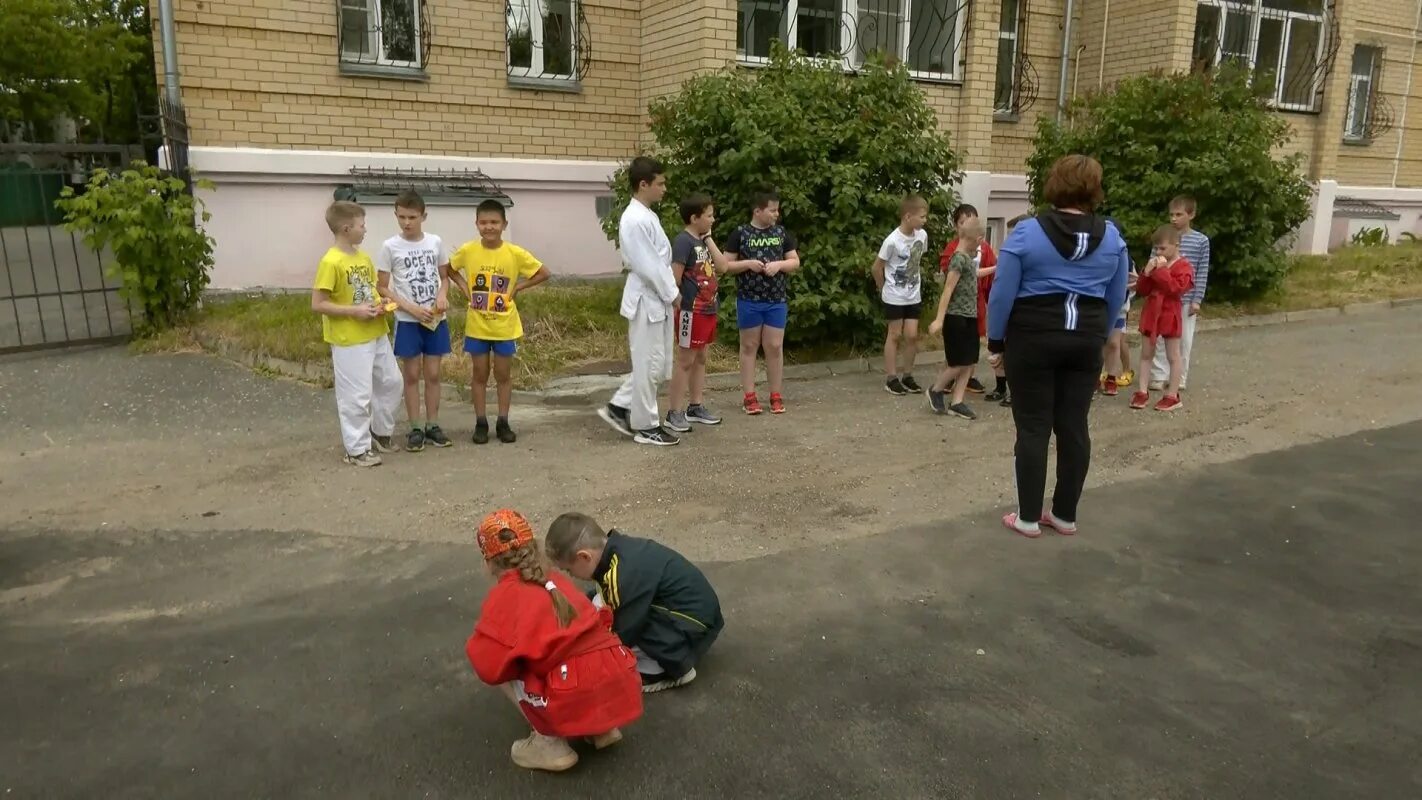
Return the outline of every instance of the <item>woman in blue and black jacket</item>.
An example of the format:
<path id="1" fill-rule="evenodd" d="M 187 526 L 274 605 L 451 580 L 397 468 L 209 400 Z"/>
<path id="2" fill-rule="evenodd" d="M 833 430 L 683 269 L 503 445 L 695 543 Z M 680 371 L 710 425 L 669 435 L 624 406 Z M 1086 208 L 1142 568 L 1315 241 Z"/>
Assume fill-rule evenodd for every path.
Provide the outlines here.
<path id="1" fill-rule="evenodd" d="M 988 349 L 994 366 L 1004 360 L 1014 400 L 1012 408 L 1016 430 L 1015 463 L 1018 509 L 1002 518 L 1009 529 L 1028 537 L 1040 536 L 1040 523 L 1067 535 L 1076 533 L 1077 507 L 1090 465 L 1090 442 L 1087 419 L 1102 364 L 1103 346 L 1126 296 L 1130 260 L 1118 229 L 1094 212 L 1104 199 L 1101 164 L 1086 155 L 1068 155 L 1050 168 L 1043 195 L 1053 208 L 1017 225 L 999 252 L 998 268 L 989 301 Z M 1051 510 L 1043 512 L 1048 447 L 1053 433 L 1057 436 L 1057 481 Z"/>

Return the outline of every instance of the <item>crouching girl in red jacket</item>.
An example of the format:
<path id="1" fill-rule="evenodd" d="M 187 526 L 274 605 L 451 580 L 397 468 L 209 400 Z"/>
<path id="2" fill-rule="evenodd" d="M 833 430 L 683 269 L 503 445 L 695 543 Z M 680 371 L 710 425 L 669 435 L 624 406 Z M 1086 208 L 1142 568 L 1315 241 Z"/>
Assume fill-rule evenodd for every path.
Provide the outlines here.
<path id="1" fill-rule="evenodd" d="M 611 631 L 611 614 L 605 609 L 596 609 L 567 576 L 547 568 L 531 527 L 523 516 L 512 510 L 498 510 L 484 519 L 477 532 L 480 549 L 497 582 L 485 600 L 465 653 L 482 682 L 498 686 L 519 708 L 533 728 L 533 734 L 512 744 L 511 755 L 515 765 L 529 769 L 563 771 L 577 764 L 578 756 L 566 740 L 586 736 L 598 750 L 621 741 L 620 727 L 642 716 L 642 683 L 636 670 L 636 658 Z"/>

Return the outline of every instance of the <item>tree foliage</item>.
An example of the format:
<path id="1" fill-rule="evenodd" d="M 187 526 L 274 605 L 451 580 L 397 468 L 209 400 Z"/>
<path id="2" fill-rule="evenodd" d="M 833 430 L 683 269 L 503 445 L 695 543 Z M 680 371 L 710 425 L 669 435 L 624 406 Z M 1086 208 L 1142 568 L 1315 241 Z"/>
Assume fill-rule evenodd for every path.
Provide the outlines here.
<path id="1" fill-rule="evenodd" d="M 140 141 L 139 116 L 156 105 L 156 87 L 149 21 L 143 0 L 4 0 L 0 21 L 0 131 L 0 138 L 53 139 L 53 124 L 64 117 L 76 122 L 80 140 L 131 143 Z"/>
<path id="2" fill-rule="evenodd" d="M 668 194 L 659 211 L 669 233 L 681 229 L 678 200 L 694 191 L 705 191 L 717 202 L 716 240 L 723 243 L 733 228 L 749 220 L 751 194 L 762 185 L 775 186 L 782 197 L 782 223 L 796 238 L 803 267 L 790 277 L 790 325 L 786 333 L 792 343 L 865 343 L 883 326 L 870 269 L 882 240 L 899 223 L 899 204 L 906 193 L 919 193 L 930 200 L 930 241 L 941 247 L 953 198 L 948 186 L 956 177 L 957 159 L 924 96 L 903 66 L 870 65 L 856 75 L 848 75 L 837 65 L 816 62 L 777 48 L 763 70 L 731 69 L 690 79 L 676 95 L 652 103 L 650 114 L 656 154 L 667 166 Z M 615 241 L 618 217 L 630 194 L 621 171 L 613 179 L 616 211 L 603 222 L 608 236 Z M 732 330 L 733 303 L 722 303 L 723 329 Z M 931 271 L 933 258 L 924 258 L 925 273 Z"/>
<path id="3" fill-rule="evenodd" d="M 98 251 L 111 247 L 115 260 L 108 270 L 121 278 L 120 294 L 141 307 L 144 320 L 135 328 L 143 333 L 167 329 L 195 307 L 208 283 L 213 262 L 213 239 L 194 222 L 199 218 L 205 223 L 210 219 L 201 202 L 186 191 L 184 181 L 138 161 L 119 173 L 96 169 L 81 194 L 66 187 L 57 205 L 65 214 L 67 229 L 83 234 L 86 244 Z M 198 182 L 204 188 L 213 188 L 206 182 Z"/>
<path id="4" fill-rule="evenodd" d="M 1209 289 L 1211 297 L 1240 298 L 1254 297 L 1279 285 L 1290 263 L 1278 245 L 1307 219 L 1311 189 L 1303 174 L 1301 155 L 1279 155 L 1292 133 L 1286 119 L 1270 110 L 1243 71 L 1228 70 L 1204 75 L 1143 75 L 1120 82 L 1108 92 L 1090 95 L 1075 103 L 1064 125 L 1046 116 L 1039 120 L 1034 152 L 1027 162 L 1033 203 L 1041 205 L 1043 184 L 1052 162 L 1066 153 L 1085 153 L 1103 163 L 1106 201 L 1103 211 L 1121 223 L 1138 261 L 1147 252 L 1152 231 L 1166 220 L 1170 198 L 1183 193 L 1197 198 L 1196 227 L 1211 237 L 1212 253 Z"/>

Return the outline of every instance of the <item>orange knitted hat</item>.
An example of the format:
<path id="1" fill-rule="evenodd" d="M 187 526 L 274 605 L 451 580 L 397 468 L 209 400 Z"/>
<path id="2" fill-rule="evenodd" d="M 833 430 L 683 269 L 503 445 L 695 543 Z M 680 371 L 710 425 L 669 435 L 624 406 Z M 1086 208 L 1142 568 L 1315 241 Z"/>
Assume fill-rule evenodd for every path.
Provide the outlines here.
<path id="1" fill-rule="evenodd" d="M 500 509 L 486 516 L 480 524 L 477 533 L 478 544 L 485 560 L 490 560 L 500 555 L 533 543 L 535 538 L 533 530 L 526 518 L 516 511 L 509 509 Z M 510 541 L 505 541 L 500 538 L 501 533 L 506 530 L 513 532 L 515 537 Z"/>

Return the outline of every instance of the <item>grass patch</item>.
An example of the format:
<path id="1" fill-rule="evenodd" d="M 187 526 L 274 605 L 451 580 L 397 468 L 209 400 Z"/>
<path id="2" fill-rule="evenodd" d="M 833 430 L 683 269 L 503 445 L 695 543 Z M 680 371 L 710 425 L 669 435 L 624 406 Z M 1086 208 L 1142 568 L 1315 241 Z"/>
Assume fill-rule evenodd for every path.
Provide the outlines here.
<path id="1" fill-rule="evenodd" d="M 606 372 L 627 363 L 626 323 L 619 314 L 622 280 L 556 279 L 519 297 L 525 332 L 515 367 L 515 385 L 525 389 L 539 388 L 554 378 L 570 374 Z M 1204 316 L 1216 318 L 1301 310 L 1422 296 L 1422 242 L 1381 247 L 1349 247 L 1327 256 L 1299 256 L 1280 291 L 1246 303 L 1206 302 Z M 201 351 L 221 342 L 249 353 L 303 363 L 329 361 L 329 350 L 321 338 L 321 319 L 311 311 L 308 293 L 234 296 L 210 301 L 188 324 L 133 343 L 139 352 Z M 464 308 L 455 308 L 449 315 L 457 352 L 443 362 L 446 382 L 466 387 L 470 379 L 469 357 L 458 351 L 464 323 Z M 803 363 L 859 356 L 878 359 L 879 351 L 857 352 L 848 343 L 799 348 L 787 354 L 787 363 Z M 722 342 L 712 346 L 708 359 L 708 372 L 728 372 L 737 370 L 733 331 L 722 331 Z M 924 324 L 922 346 L 935 346 L 928 334 Z"/>
<path id="2" fill-rule="evenodd" d="M 1405 242 L 1395 245 L 1376 247 L 1345 247 L 1329 255 L 1295 256 L 1289 273 L 1280 289 L 1255 300 L 1237 303 L 1207 301 L 1201 310 L 1206 318 L 1232 317 L 1345 306 L 1350 304 L 1422 297 L 1422 243 Z"/>

